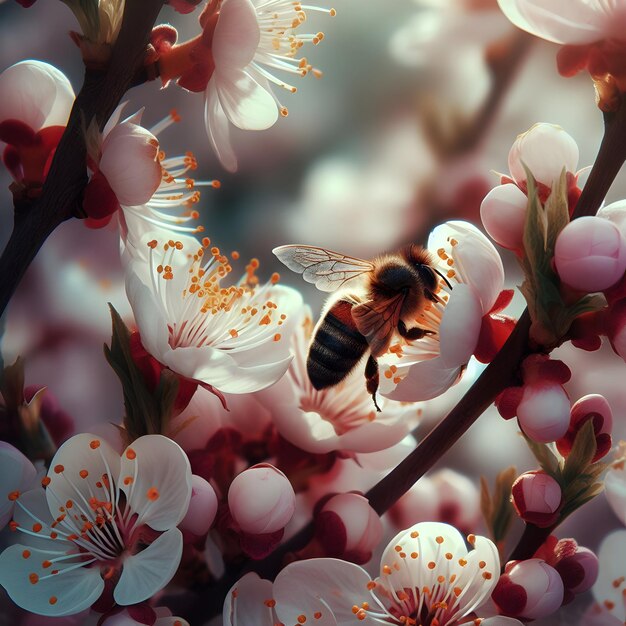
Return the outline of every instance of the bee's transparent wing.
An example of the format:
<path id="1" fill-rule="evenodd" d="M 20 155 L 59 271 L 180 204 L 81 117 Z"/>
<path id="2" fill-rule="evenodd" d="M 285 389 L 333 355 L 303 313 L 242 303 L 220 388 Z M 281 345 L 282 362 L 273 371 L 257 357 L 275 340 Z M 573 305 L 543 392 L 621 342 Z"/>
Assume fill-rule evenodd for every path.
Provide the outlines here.
<path id="1" fill-rule="evenodd" d="M 375 266 L 370 262 L 317 247 L 300 245 L 287 245 L 275 248 L 273 252 L 281 262 L 294 272 L 302 274 L 307 282 L 315 284 L 318 289 L 325 292 L 332 292 L 343 286 L 347 282 L 373 270 Z"/>

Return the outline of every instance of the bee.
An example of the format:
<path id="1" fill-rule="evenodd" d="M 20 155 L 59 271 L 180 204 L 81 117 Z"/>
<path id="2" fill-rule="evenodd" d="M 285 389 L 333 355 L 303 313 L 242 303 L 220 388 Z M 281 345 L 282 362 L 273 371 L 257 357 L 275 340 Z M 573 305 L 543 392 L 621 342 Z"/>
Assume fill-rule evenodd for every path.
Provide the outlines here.
<path id="1" fill-rule="evenodd" d="M 301 245 L 286 245 L 275 248 L 273 252 L 282 263 L 324 292 L 336 292 L 328 301 L 314 330 L 307 359 L 307 372 L 313 387 L 318 390 L 334 386 L 346 378 L 369 350 L 365 371 L 366 389 L 371 394 L 376 410 L 380 411 L 376 398 L 379 382 L 378 358 L 388 350 L 395 332 L 407 340 L 418 340 L 434 332 L 415 326 L 409 327 L 423 310 L 428 301 L 439 302 L 438 290 L 440 277 L 452 288 L 446 278 L 433 266 L 431 256 L 422 246 L 411 244 L 394 253 L 380 256 L 370 261 L 360 259 L 317 247 Z"/>

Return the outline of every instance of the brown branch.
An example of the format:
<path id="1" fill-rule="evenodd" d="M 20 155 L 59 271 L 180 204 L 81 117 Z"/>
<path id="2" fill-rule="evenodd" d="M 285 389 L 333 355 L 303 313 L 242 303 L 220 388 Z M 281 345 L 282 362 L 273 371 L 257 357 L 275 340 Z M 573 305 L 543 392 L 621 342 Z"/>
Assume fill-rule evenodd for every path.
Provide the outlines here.
<path id="1" fill-rule="evenodd" d="M 2 314 L 26 270 L 49 235 L 64 221 L 80 214 L 83 191 L 87 181 L 85 140 L 83 129 L 95 118 L 101 130 L 128 88 L 142 62 L 149 35 L 165 0 L 144 0 L 125 3 L 123 20 L 118 38 L 113 48 L 110 64 L 106 72 L 86 70 L 84 84 L 74 103 L 66 129 L 58 146 L 40 196 L 33 202 L 16 204 L 13 232 L 0 258 L 0 315 Z"/>

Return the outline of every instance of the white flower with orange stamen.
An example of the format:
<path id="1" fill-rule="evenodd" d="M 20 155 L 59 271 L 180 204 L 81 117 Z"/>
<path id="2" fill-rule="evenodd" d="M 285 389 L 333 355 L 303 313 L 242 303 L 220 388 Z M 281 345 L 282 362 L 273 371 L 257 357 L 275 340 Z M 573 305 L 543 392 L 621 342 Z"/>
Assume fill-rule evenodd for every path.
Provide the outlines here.
<path id="1" fill-rule="evenodd" d="M 119 606 L 131 605 L 149 599 L 169 582 L 177 570 L 182 553 L 182 533 L 177 527 L 186 514 L 191 495 L 191 469 L 186 455 L 174 441 L 160 435 L 148 435 L 135 440 L 120 456 L 108 443 L 94 435 L 84 433 L 72 437 L 59 448 L 42 483 L 45 488 L 11 494 L 15 501 L 15 512 L 10 527 L 24 535 L 23 543 L 13 545 L 0 554 L 0 583 L 14 602 L 24 609 L 41 615 L 60 616 L 78 613 L 90 607 L 102 594 L 107 586 L 112 586 L 112 597 Z"/>
<path id="2" fill-rule="evenodd" d="M 420 409 L 414 405 L 410 406 L 386 400 L 381 401 L 382 412 L 377 413 L 365 388 L 363 370 L 365 366 L 364 362 L 338 385 L 317 391 L 312 385 L 307 374 L 306 361 L 313 328 L 311 313 L 307 308 L 300 320 L 292 339 L 293 360 L 287 373 L 277 384 L 256 396 L 268 409 L 277 428 L 282 436 L 296 446 L 311 453 L 324 453 L 336 450 L 367 453 L 386 449 L 397 443 L 416 425 Z"/>
<path id="3" fill-rule="evenodd" d="M 232 588 L 224 604 L 224 626 L 244 623 L 248 626 L 263 626 L 280 622 L 287 624 L 318 624 L 344 626 L 360 624 L 371 626 L 382 624 L 390 626 L 453 626 L 469 622 L 476 610 L 488 600 L 498 580 L 500 563 L 497 548 L 489 539 L 471 535 L 467 539 L 472 548 L 468 551 L 465 540 L 457 530 L 447 524 L 423 522 L 401 532 L 389 543 L 381 558 L 380 576 L 374 580 L 359 566 L 342 560 L 325 558 L 307 560 L 291 563 L 280 572 L 273 585 L 249 573 Z M 515 620 L 493 618 L 482 623 L 494 626 L 520 624 Z"/>
<path id="4" fill-rule="evenodd" d="M 416 341 L 401 340 L 392 345 L 389 352 L 378 361 L 381 367 L 380 393 L 390 399 L 411 402 L 431 399 L 441 394 L 459 379 L 472 355 L 480 348 L 479 338 L 488 336 L 499 342 L 500 319 L 494 319 L 493 314 L 499 311 L 504 280 L 504 270 L 498 251 L 479 230 L 468 222 L 450 221 L 436 228 L 429 237 L 428 248 L 436 262 L 436 267 L 452 285 L 451 289 L 441 281 L 440 302 L 430 303 L 415 321 L 415 325 L 434 333 Z"/>
<path id="5" fill-rule="evenodd" d="M 306 6 L 292 0 L 223 0 L 222 4 L 211 2 L 200 17 L 204 32 L 200 37 L 164 52 L 160 60 L 160 74 L 163 81 L 183 75 L 180 85 L 196 91 L 205 90 L 205 122 L 211 144 L 225 168 L 233 172 L 237 166 L 237 161 L 230 143 L 229 124 L 245 130 L 264 130 L 274 125 L 280 115 L 287 116 L 287 110 L 272 93 L 271 84 L 276 85 L 292 93 L 296 93 L 296 87 L 273 75 L 276 70 L 299 76 L 310 74 L 321 76 L 304 57 L 298 56 L 303 45 L 310 42 L 317 44 L 324 38 L 323 33 L 307 34 L 299 32 L 308 10 L 321 11 L 334 15 L 336 11 L 313 6 Z"/>
<path id="6" fill-rule="evenodd" d="M 179 240 L 158 241 L 158 233 L 155 238 L 148 234 L 139 250 L 128 247 L 129 254 L 126 260 L 127 292 L 145 350 L 161 364 L 182 377 L 214 390 L 227 393 L 249 393 L 269 387 L 284 375 L 291 361 L 289 339 L 302 303 L 302 296 L 293 289 L 277 285 L 277 273 L 266 285 L 259 285 L 255 272 L 259 262 L 253 259 L 247 267 L 247 272 L 237 284 L 226 287 L 221 282 L 232 270 L 229 260 L 205 238 L 201 244 L 188 236 Z"/>

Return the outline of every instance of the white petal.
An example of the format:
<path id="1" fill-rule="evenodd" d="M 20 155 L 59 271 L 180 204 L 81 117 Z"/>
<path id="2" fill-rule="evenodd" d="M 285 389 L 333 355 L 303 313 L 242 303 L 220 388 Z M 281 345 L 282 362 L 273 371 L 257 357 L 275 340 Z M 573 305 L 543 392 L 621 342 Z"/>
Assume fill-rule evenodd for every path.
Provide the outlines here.
<path id="1" fill-rule="evenodd" d="M 165 531 L 177 525 L 186 514 L 191 496 L 191 471 L 189 461 L 183 450 L 172 440 L 161 435 L 147 435 L 136 439 L 122 455 L 120 471 L 120 489 L 127 495 L 127 503 L 134 512 L 138 514 L 137 525 L 146 524 L 158 531 Z M 130 477 L 133 481 L 126 485 L 125 477 Z"/>
<path id="2" fill-rule="evenodd" d="M 176 528 L 172 528 L 161 535 L 145 549 L 137 554 L 127 558 L 124 562 L 121 576 L 114 590 L 113 596 L 117 603 L 124 606 L 138 603 L 148 599 L 164 587 L 172 578 L 178 568 L 182 554 L 182 533 Z"/>
<path id="3" fill-rule="evenodd" d="M 246 130 L 263 130 L 271 127 L 278 120 L 278 105 L 271 94 L 245 71 L 238 69 L 234 69 L 215 75 L 215 84 L 220 102 L 229 121 L 239 128 Z"/>
<path id="4" fill-rule="evenodd" d="M 2 478 L 0 485 L 0 530 L 7 524 L 11 517 L 13 509 L 13 503 L 8 499 L 8 495 L 14 491 L 24 492 L 34 486 L 36 475 L 36 470 L 32 463 L 18 450 L 6 442 L 0 441 L 0 475 Z"/>
<path id="5" fill-rule="evenodd" d="M 415 402 L 429 400 L 440 395 L 457 382 L 462 372 L 460 367 L 446 368 L 439 357 L 425 361 L 422 361 L 410 366 L 408 373 L 394 388 L 385 389 L 381 383 L 381 395 L 393 400 L 404 402 Z"/>
<path id="6" fill-rule="evenodd" d="M 223 609 L 223 626 L 275 626 L 271 611 L 263 604 L 268 600 L 273 599 L 272 583 L 268 580 L 262 579 L 255 573 L 251 572 L 242 577 L 230 590 L 225 599 Z"/>
<path id="7" fill-rule="evenodd" d="M 279 619 L 286 624 L 297 624 L 299 615 L 305 615 L 311 623 L 327 626 L 338 624 L 352 624 L 355 620 L 352 607 L 372 600 L 367 586 L 371 579 L 365 570 L 354 564 L 336 559 L 321 558 L 294 562 L 284 568 L 277 576 L 274 583 L 274 597 L 277 603 L 276 610 Z M 317 611 L 321 613 L 321 619 L 312 618 Z"/>
<path id="8" fill-rule="evenodd" d="M 476 348 L 481 328 L 483 312 L 480 302 L 470 286 L 463 284 L 457 284 L 453 289 L 443 314 L 439 330 L 441 363 L 448 369 L 465 365 L 469 360 Z"/>
<path id="9" fill-rule="evenodd" d="M 444 248 L 452 258 L 454 262 L 454 267 L 462 281 L 470 285 L 480 299 L 484 315 L 491 309 L 503 287 L 504 281 L 504 271 L 502 261 L 497 251 L 491 242 L 474 226 L 468 222 L 460 221 L 449 221 L 435 228 L 428 239 L 428 249 L 435 254 L 438 249 Z M 457 245 L 451 246 L 450 241 L 457 240 Z"/>
<path id="10" fill-rule="evenodd" d="M 0 91 L 2 95 L 0 102 L 0 121 L 11 119 L 22 121 L 36 131 L 44 127 L 54 125 L 65 125 L 74 99 L 74 93 L 68 80 L 59 70 L 48 64 L 40 61 L 26 60 L 18 63 L 10 67 L 0 74 Z"/>
<path id="11" fill-rule="evenodd" d="M 128 122 L 124 122 L 114 127 L 104 140 L 102 147 L 102 155 L 99 165 L 100 170 L 113 190 L 120 204 L 130 206 L 136 206 L 148 202 L 162 181 L 162 169 L 157 157 L 159 146 L 157 139 L 147 130 L 140 126 Z"/>
<path id="12" fill-rule="evenodd" d="M 0 583 L 14 602 L 19 606 L 29 611 L 40 615 L 53 616 L 71 615 L 85 610 L 98 599 L 104 588 L 104 582 L 100 575 L 99 568 L 80 567 L 64 573 L 79 561 L 58 561 L 49 568 L 43 568 L 42 563 L 65 553 L 54 554 L 26 545 L 13 545 L 5 550 L 0 557 Z M 36 574 L 39 578 L 34 585 L 30 579 L 30 574 Z M 51 569 L 58 569 L 59 573 L 55 575 L 50 574 Z M 30 552 L 28 558 L 23 557 Z"/>
<path id="13" fill-rule="evenodd" d="M 509 20 L 518 27 L 532 34 L 552 42 L 562 44 L 585 44 L 600 40 L 604 37 L 603 31 L 606 24 L 606 15 L 596 2 L 585 0 L 498 0 L 500 7 Z"/>
<path id="14" fill-rule="evenodd" d="M 114 503 L 116 499 L 114 483 L 119 475 L 120 457 L 106 441 L 90 433 L 81 433 L 69 439 L 59 448 L 52 461 L 48 472 L 49 484 L 46 490 L 46 497 L 51 514 L 54 518 L 64 512 L 59 509 L 67 509 L 68 502 L 71 502 L 76 514 L 83 514 L 92 519 L 94 515 L 89 503 L 90 499 L 95 496 L 102 501 Z M 103 474 L 108 476 L 109 488 L 103 480 Z M 80 472 L 88 472 L 83 479 Z M 74 514 L 68 510 L 68 516 Z"/>
<path id="15" fill-rule="evenodd" d="M 147 263 L 133 263 L 126 271 L 126 292 L 133 311 L 141 339 L 142 344 L 147 351 L 158 360 L 162 362 L 163 355 L 170 350 L 168 342 L 169 334 L 167 323 L 157 296 L 139 277 L 136 272 L 142 266 L 146 267 Z"/>
<path id="16" fill-rule="evenodd" d="M 260 39 L 260 30 L 255 9 L 250 0 L 224 0 L 221 6 L 218 20 L 213 37 L 212 51 L 217 71 L 221 72 L 233 69 L 240 69 L 249 64 L 257 50 Z"/>
<path id="17" fill-rule="evenodd" d="M 626 471 L 622 469 L 616 469 L 610 468 L 605 477 L 605 491 L 606 497 L 612 509 L 621 522 L 626 526 Z"/>
<path id="18" fill-rule="evenodd" d="M 626 530 L 618 530 L 606 536 L 600 547 L 598 555 L 600 565 L 598 579 L 592 589 L 593 595 L 598 603 L 604 605 L 605 601 L 609 601 L 613 607 L 609 612 L 622 622 L 626 619 L 626 606 L 623 598 L 623 585 L 614 586 L 613 582 L 626 576 Z"/>
<path id="19" fill-rule="evenodd" d="M 205 124 L 211 144 L 220 162 L 225 169 L 231 172 L 237 171 L 237 160 L 231 145 L 228 119 L 219 100 L 215 83 L 215 78 L 212 78 L 207 87 L 206 93 L 205 110 Z"/>
<path id="20" fill-rule="evenodd" d="M 494 616 L 496 617 L 487 618 L 480 622 L 481 626 L 524 626 L 523 623 L 516 619 L 502 616 Z"/>

